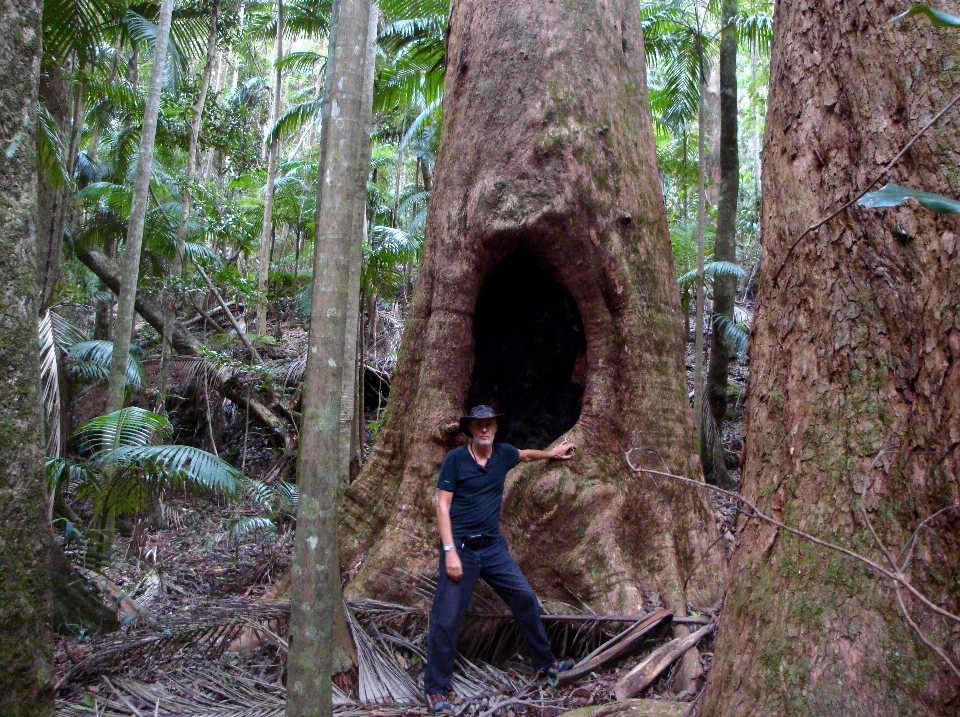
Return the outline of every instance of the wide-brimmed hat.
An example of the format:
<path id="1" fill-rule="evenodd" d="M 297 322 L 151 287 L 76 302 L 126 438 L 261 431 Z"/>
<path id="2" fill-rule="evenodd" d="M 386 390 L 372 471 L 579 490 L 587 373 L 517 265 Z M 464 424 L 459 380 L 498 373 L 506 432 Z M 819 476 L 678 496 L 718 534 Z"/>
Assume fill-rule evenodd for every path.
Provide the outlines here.
<path id="1" fill-rule="evenodd" d="M 495 419 L 499 420 L 505 418 L 506 414 L 502 413 L 498 413 L 490 406 L 482 404 L 472 408 L 468 415 L 460 417 L 459 421 L 460 429 L 466 436 L 471 436 L 469 429 L 469 425 L 473 420 L 486 419 Z"/>

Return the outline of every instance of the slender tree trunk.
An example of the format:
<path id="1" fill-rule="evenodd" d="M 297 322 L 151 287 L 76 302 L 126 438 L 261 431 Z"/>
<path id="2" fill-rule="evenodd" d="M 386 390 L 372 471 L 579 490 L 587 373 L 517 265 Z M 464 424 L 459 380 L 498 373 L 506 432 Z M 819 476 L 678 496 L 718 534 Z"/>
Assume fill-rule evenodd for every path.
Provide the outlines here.
<path id="1" fill-rule="evenodd" d="M 40 291 L 41 311 L 50 304 L 60 271 L 63 238 L 72 192 L 71 183 L 64 187 L 57 186 L 42 168 L 39 172 L 38 199 L 38 229 L 36 233 Z M 40 99 L 52 115 L 65 142 L 65 156 L 67 176 L 72 178 L 78 133 L 77 124 L 78 116 L 82 121 L 82 85 L 73 81 L 73 60 L 66 69 L 51 63 L 43 69 L 39 91 Z"/>
<path id="2" fill-rule="evenodd" d="M 358 440 L 356 401 L 360 373 L 358 368 L 359 341 L 362 336 L 360 330 L 360 291 L 362 260 L 362 249 L 367 233 L 365 191 L 364 200 L 360 205 L 359 215 L 354 218 L 349 244 L 349 271 L 346 336 L 343 366 L 343 385 L 340 418 L 340 473 L 342 485 L 347 485 L 360 466 L 362 450 L 362 440 Z M 369 124 L 372 112 L 377 30 L 379 11 L 377 2 L 371 2 L 369 26 L 366 33 L 367 43 L 364 73 L 362 118 Z M 363 148 L 364 153 L 359 160 L 362 166 L 369 167 L 373 143 L 367 141 Z"/>
<path id="3" fill-rule="evenodd" d="M 720 119 L 719 163 L 720 177 L 716 236 L 714 246 L 714 260 L 736 263 L 736 223 L 739 189 L 738 103 L 737 80 L 737 30 L 738 0 L 723 0 L 721 21 L 723 26 L 719 66 L 720 78 Z M 723 340 L 722 333 L 714 322 L 712 326 L 710 357 L 706 391 L 710 410 L 718 431 L 722 429 L 727 409 L 727 393 L 728 371 L 732 350 Z M 732 321 L 738 280 L 733 276 L 717 276 L 713 282 L 713 317 L 724 316 Z M 719 485 L 731 487 L 725 466 L 712 458 L 722 455 L 722 450 L 712 454 L 704 463 L 705 472 Z"/>
<path id="4" fill-rule="evenodd" d="M 106 409 L 108 413 L 118 410 L 123 407 L 126 381 L 126 371 L 135 316 L 134 307 L 136 299 L 144 226 L 148 200 L 160 99 L 167 54 L 174 0 L 162 0 L 160 11 L 152 68 L 146 103 L 126 241 L 124 250 L 122 282 L 118 300 L 113 353 L 107 396 Z"/>
<path id="5" fill-rule="evenodd" d="M 4 62 L 0 64 L 0 86 L 4 95 L 0 108 L 0 141 L 5 153 L 0 169 L 0 251 L 4 260 L 0 264 L 0 368 L 4 379 L 0 384 L 0 431 L 4 441 L 0 450 L 0 578 L 0 673 L 4 689 L 0 690 L 0 714 L 22 717 L 50 717 L 54 708 L 53 690 L 52 604 L 49 565 L 52 535 L 46 523 L 43 418 L 41 405 L 37 323 L 38 297 L 36 236 L 37 184 L 36 117 L 41 51 L 41 3 L 35 0 L 5 0 L 0 11 L 0 45 Z"/>
<path id="6" fill-rule="evenodd" d="M 300 491 L 292 575 L 292 642 L 289 658 L 287 716 L 332 715 L 331 673 L 334 668 L 334 617 L 342 608 L 337 555 L 336 518 L 340 463 L 338 423 L 342 393 L 351 259 L 357 255 L 351 245 L 360 241 L 358 220 L 364 216 L 366 180 L 369 169 L 369 102 L 364 94 L 367 87 L 368 34 L 371 23 L 371 3 L 367 0 L 335 2 L 336 32 L 328 61 L 321 169 L 319 174 L 310 347 L 306 368 L 298 477 Z"/>
<path id="7" fill-rule="evenodd" d="M 699 427 L 697 431 L 699 442 L 703 443 L 701 420 L 704 383 L 703 355 L 704 343 L 704 329 L 703 325 L 705 296 L 704 285 L 706 203 L 705 189 L 707 168 L 705 162 L 706 106 L 707 84 L 703 75 L 701 58 L 701 74 L 699 94 L 698 168 L 698 196 L 697 219 L 698 255 L 694 321 L 695 341 L 694 378 L 694 415 Z"/>
<path id="8" fill-rule="evenodd" d="M 893 209 L 849 208 L 789 250 L 800 233 L 857 195 L 958 90 L 954 75 L 944 73 L 944 58 L 956 56 L 957 34 L 933 27 L 925 18 L 888 23 L 906 5 L 895 0 L 846 0 L 828 5 L 814 0 L 780 0 L 777 7 L 763 173 L 763 256 L 758 307 L 752 341 L 743 493 L 762 510 L 784 522 L 888 565 L 866 520 L 899 562 L 906 556 L 903 547 L 923 519 L 960 500 L 960 264 L 957 260 L 958 217 L 937 215 L 912 202 Z M 741 516 L 729 587 L 701 715 L 873 716 L 956 715 L 960 680 L 918 636 L 900 613 L 892 583 L 846 556 L 800 540 L 769 525 Z M 944 513 L 921 531 L 906 578 L 932 601 L 955 614 L 960 613 L 960 514 Z M 960 192 L 956 172 L 960 134 L 956 108 L 914 145 L 888 181 L 956 197 Z M 960 658 L 960 636 L 955 622 L 945 621 L 901 589 L 911 620 L 956 663 Z M 935 7 L 958 15 L 960 4 L 954 0 Z"/>
<path id="9" fill-rule="evenodd" d="M 279 141 L 271 141 L 268 146 L 268 165 L 264 199 L 264 210 L 259 261 L 258 282 L 258 289 L 260 296 L 258 300 L 256 318 L 256 334 L 266 336 L 268 303 L 267 299 L 270 262 L 273 240 L 273 210 L 275 185 L 279 150 Z M 282 98 L 282 71 L 280 64 L 283 57 L 283 0 L 277 0 L 277 31 L 275 41 L 275 63 L 273 97 L 268 128 L 272 128 L 279 117 Z"/>
<path id="10" fill-rule="evenodd" d="M 345 491 L 340 530 L 345 564 L 361 567 L 346 592 L 415 602 L 411 584 L 396 580 L 399 568 L 435 577 L 438 551 L 434 501 L 437 472 L 446 452 L 462 442 L 456 420 L 470 404 L 489 403 L 510 414 L 501 438 L 522 448 L 545 447 L 565 437 L 579 446 L 573 461 L 521 465 L 508 477 L 501 528 L 528 579 L 544 598 L 568 599 L 572 591 L 597 610 L 634 611 L 645 593 L 656 592 L 671 609 L 684 614 L 687 603 L 712 604 L 724 582 L 725 566 L 719 550 L 706 551 L 716 536 L 707 499 L 628 472 L 622 457 L 631 447 L 647 468 L 665 463 L 686 475 L 701 477 L 679 346 L 681 316 L 649 110 L 639 11 L 633 0 L 544 2 L 457 2 L 451 5 L 443 125 L 423 254 L 382 429 L 359 478 Z M 691 686 L 700 662 L 693 653 L 678 682 Z M 694 570 L 696 560 L 706 552 L 705 564 Z"/>
<path id="11" fill-rule="evenodd" d="M 159 405 L 162 411 L 165 403 L 169 366 L 172 349 L 170 340 L 179 304 L 176 298 L 179 293 L 177 285 L 182 278 L 186 236 L 192 203 L 192 184 L 196 175 L 198 143 L 206 97 L 211 81 L 211 77 L 216 59 L 219 0 L 214 0 L 211 11 L 206 57 L 197 98 L 193 108 L 186 166 L 184 174 L 181 195 L 181 211 L 179 221 L 175 256 L 170 268 L 167 307 L 168 316 L 164 326 L 161 360 L 158 382 Z"/>

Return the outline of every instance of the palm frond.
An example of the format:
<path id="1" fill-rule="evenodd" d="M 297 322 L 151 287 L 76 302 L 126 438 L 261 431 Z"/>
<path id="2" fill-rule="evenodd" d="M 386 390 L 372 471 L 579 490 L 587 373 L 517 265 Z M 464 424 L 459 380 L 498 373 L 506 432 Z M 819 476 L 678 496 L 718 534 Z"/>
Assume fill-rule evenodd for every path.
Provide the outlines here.
<path id="1" fill-rule="evenodd" d="M 275 66 L 280 69 L 286 71 L 300 72 L 318 74 L 324 74 L 326 66 L 326 56 L 320 53 L 311 51 L 298 51 L 286 54 Z"/>
<path id="2" fill-rule="evenodd" d="M 62 448 L 61 421 L 61 397 L 59 383 L 59 369 L 58 352 L 51 315 L 49 311 L 38 322 L 40 352 L 41 374 L 41 386 L 45 420 L 47 427 L 47 444 L 46 451 L 48 456 L 58 457 L 61 453 Z"/>
<path id="3" fill-rule="evenodd" d="M 746 274 L 742 268 L 732 262 L 720 261 L 714 261 L 704 264 L 704 277 L 713 280 L 722 277 L 733 276 L 738 279 L 742 279 L 746 278 Z M 696 281 L 698 269 L 694 268 L 679 277 L 677 282 L 682 286 L 689 285 Z"/>
<path id="4" fill-rule="evenodd" d="M 230 534 L 231 539 L 237 542 L 242 538 L 252 533 L 268 534 L 269 533 L 277 533 L 278 529 L 275 523 L 269 518 L 260 516 L 242 518 L 231 527 Z"/>
<path id="5" fill-rule="evenodd" d="M 128 407 L 115 412 L 99 416 L 89 420 L 76 429 L 71 437 L 71 441 L 77 448 L 80 453 L 87 455 L 97 455 L 123 447 L 143 447 L 160 443 L 172 434 L 172 427 L 165 417 L 138 407 Z"/>
<path id="6" fill-rule="evenodd" d="M 113 343 L 109 341 L 97 340 L 90 340 L 77 343 L 73 345 L 67 354 L 65 361 L 66 368 L 75 379 L 83 381 L 96 382 L 108 380 L 113 354 Z M 127 383 L 135 389 L 141 389 L 145 382 L 143 367 L 134 355 L 129 355 L 128 360 L 126 374 Z"/>
<path id="7" fill-rule="evenodd" d="M 281 141 L 299 131 L 312 122 L 319 123 L 321 118 L 322 106 L 322 99 L 302 102 L 291 107 L 282 114 L 268 131 L 267 142 Z"/>
<path id="8" fill-rule="evenodd" d="M 67 172 L 66 149 L 57 123 L 47 107 L 43 102 L 39 102 L 37 108 L 37 151 L 39 167 L 55 189 L 64 190 L 69 186 L 70 180 Z"/>
<path id="9" fill-rule="evenodd" d="M 715 313 L 712 318 L 714 329 L 719 332 L 725 345 L 736 352 L 741 361 L 746 358 L 749 341 L 749 328 L 746 324 L 737 322 L 722 314 Z"/>
<path id="10" fill-rule="evenodd" d="M 43 14 L 42 21 L 44 54 L 62 67 L 66 67 L 71 56 L 76 54 L 78 66 L 83 67 L 95 59 L 99 44 L 106 30 L 117 23 L 124 10 L 124 3 L 119 0 L 47 0 L 43 5 Z"/>
<path id="11" fill-rule="evenodd" d="M 147 464 L 151 471 L 192 483 L 200 487 L 232 495 L 236 494 L 246 479 L 242 472 L 216 456 L 193 446 L 175 445 L 124 445 L 107 452 L 98 457 L 98 464 L 105 465 L 128 466 L 134 464 Z"/>

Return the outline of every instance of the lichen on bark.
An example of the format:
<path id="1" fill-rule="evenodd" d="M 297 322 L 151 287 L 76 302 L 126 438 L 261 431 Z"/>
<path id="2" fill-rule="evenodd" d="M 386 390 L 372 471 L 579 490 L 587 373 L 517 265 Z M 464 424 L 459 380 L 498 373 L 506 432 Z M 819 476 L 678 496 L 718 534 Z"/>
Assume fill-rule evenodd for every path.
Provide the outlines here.
<path id="1" fill-rule="evenodd" d="M 0 12 L 0 44 L 5 62 L 0 63 L 0 146 L 5 153 L 0 168 L 0 341 L 0 441 L 0 576 L 0 674 L 4 685 L 0 693 L 0 714 L 29 717 L 53 714 L 52 608 L 49 569 L 50 532 L 45 524 L 45 503 L 43 419 L 40 402 L 35 227 L 37 179 L 35 123 L 41 46 L 41 4 L 32 0 L 6 0 Z"/>

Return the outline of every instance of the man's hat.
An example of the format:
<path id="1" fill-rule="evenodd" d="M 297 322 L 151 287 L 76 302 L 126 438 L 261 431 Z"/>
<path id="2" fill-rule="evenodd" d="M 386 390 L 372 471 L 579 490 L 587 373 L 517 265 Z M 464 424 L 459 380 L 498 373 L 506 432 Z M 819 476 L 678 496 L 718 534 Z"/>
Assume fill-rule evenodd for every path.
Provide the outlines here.
<path id="1" fill-rule="evenodd" d="M 461 431 L 468 436 L 471 436 L 469 429 L 469 425 L 473 420 L 486 419 L 500 419 L 505 418 L 506 414 L 502 413 L 498 413 L 490 406 L 481 404 L 472 408 L 467 416 L 460 417 L 459 422 Z"/>

